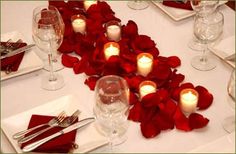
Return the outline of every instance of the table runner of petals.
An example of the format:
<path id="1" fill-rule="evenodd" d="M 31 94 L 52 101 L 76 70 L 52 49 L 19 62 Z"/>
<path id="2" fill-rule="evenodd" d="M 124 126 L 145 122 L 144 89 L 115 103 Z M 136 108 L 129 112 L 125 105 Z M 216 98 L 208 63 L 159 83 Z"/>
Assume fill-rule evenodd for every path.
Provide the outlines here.
<path id="1" fill-rule="evenodd" d="M 195 86 L 189 82 L 184 82 L 185 76 L 178 72 L 177 68 L 181 66 L 181 60 L 176 56 L 165 57 L 160 55 L 160 52 L 156 46 L 156 44 L 148 35 L 140 35 L 138 32 L 138 25 L 130 19 L 127 24 L 122 25 L 122 36 L 119 42 L 120 50 L 119 56 L 112 56 L 107 60 L 104 58 L 103 47 L 105 43 L 110 42 L 105 34 L 105 23 L 111 20 L 121 21 L 117 16 L 116 18 L 115 13 L 107 3 L 98 1 L 97 4 L 90 6 L 87 11 L 84 10 L 83 1 L 67 1 L 69 2 L 60 1 L 49 1 L 49 5 L 53 5 L 58 8 L 65 24 L 65 31 L 63 43 L 58 50 L 62 53 L 62 63 L 65 67 L 72 68 L 75 74 L 85 73 L 88 77 L 84 82 L 93 91 L 95 87 L 96 81 L 103 76 L 108 75 L 118 75 L 126 79 L 130 89 L 130 103 L 131 107 L 128 119 L 136 122 L 140 122 L 141 131 L 143 136 L 147 138 L 152 138 L 158 135 L 163 130 L 173 129 L 175 128 L 186 132 L 204 127 L 209 123 L 209 119 L 196 112 L 186 116 L 181 110 L 179 106 L 179 97 L 181 89 L 190 88 L 195 89 L 199 94 L 199 98 L 197 106 L 199 110 L 205 110 L 213 103 L 213 95 L 204 87 L 199 85 Z M 137 74 L 137 55 L 144 52 L 152 54 L 153 58 L 153 70 L 145 77 Z M 86 18 L 86 35 L 74 32 L 71 23 L 71 15 L 83 14 Z M 140 99 L 139 98 L 139 84 L 146 80 L 150 80 L 156 83 L 157 87 L 157 92 L 149 94 Z M 74 56 L 70 53 L 74 53 L 80 57 Z"/>

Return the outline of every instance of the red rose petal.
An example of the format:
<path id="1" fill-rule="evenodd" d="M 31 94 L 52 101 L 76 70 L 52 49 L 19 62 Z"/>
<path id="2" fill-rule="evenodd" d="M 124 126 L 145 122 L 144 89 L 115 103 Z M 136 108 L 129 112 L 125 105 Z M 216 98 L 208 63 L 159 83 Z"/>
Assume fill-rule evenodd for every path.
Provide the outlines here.
<path id="1" fill-rule="evenodd" d="M 139 92 L 139 84 L 144 80 L 142 76 L 131 76 L 133 77 L 128 78 L 130 77 L 125 77 L 126 80 L 128 84 L 130 89 L 135 92 Z"/>
<path id="2" fill-rule="evenodd" d="M 192 129 L 189 124 L 189 119 L 184 115 L 179 107 L 180 106 L 177 106 L 176 111 L 173 118 L 174 118 L 175 125 L 177 129 L 187 131 L 191 131 Z"/>
<path id="3" fill-rule="evenodd" d="M 152 40 L 151 39 L 149 36 L 143 35 L 137 35 L 135 38 L 135 39 L 132 44 L 132 46 L 135 52 L 139 50 L 144 52 L 149 49 L 155 48 L 155 42 Z"/>
<path id="4" fill-rule="evenodd" d="M 137 104 L 135 103 L 139 102 L 138 97 L 136 94 L 130 91 L 129 104 L 132 105 Z"/>
<path id="5" fill-rule="evenodd" d="M 74 64 L 73 69 L 73 70 L 75 74 L 79 74 L 85 72 L 85 71 L 87 68 L 88 62 L 87 58 L 83 57 L 82 57 L 80 61 Z"/>
<path id="6" fill-rule="evenodd" d="M 131 63 L 126 62 L 122 61 L 121 62 L 121 67 L 124 71 L 124 72 L 129 74 L 130 73 L 135 73 L 137 69 L 136 66 L 137 65 L 134 65 Z"/>
<path id="7" fill-rule="evenodd" d="M 144 107 L 157 107 L 160 102 L 160 98 L 158 94 L 156 93 L 151 93 L 147 95 L 146 95 L 142 98 L 141 103 L 142 103 Z"/>
<path id="8" fill-rule="evenodd" d="M 138 34 L 138 26 L 137 25 L 134 21 L 130 20 L 129 20 L 127 24 L 127 25 L 122 27 L 122 33 L 123 37 L 127 37 L 132 39 L 136 37 Z"/>
<path id="9" fill-rule="evenodd" d="M 90 89 L 90 90 L 94 90 L 96 85 L 96 83 L 99 78 L 100 77 L 89 77 L 89 78 L 85 80 L 84 84 L 88 85 Z"/>
<path id="10" fill-rule="evenodd" d="M 156 136 L 160 133 L 160 129 L 153 123 L 155 122 L 151 122 L 151 121 L 149 122 L 142 122 L 140 126 L 141 128 L 142 135 L 146 138 L 152 138 Z"/>
<path id="11" fill-rule="evenodd" d="M 171 56 L 167 58 L 167 61 L 169 62 L 167 62 L 170 67 L 175 68 L 181 65 L 181 63 L 180 59 L 176 56 Z"/>
<path id="12" fill-rule="evenodd" d="M 62 57 L 62 64 L 66 67 L 72 68 L 74 65 L 74 64 L 78 62 L 80 60 L 76 57 L 75 57 L 65 54 L 63 54 Z"/>
<path id="13" fill-rule="evenodd" d="M 197 113 L 192 113 L 189 117 L 189 124 L 192 129 L 196 129 L 205 127 L 208 123 L 210 121 L 206 118 L 205 118 L 201 115 Z"/>
<path id="14" fill-rule="evenodd" d="M 210 93 L 209 93 L 207 89 L 201 86 L 198 86 L 194 89 L 196 89 L 197 92 L 198 90 L 199 96 L 198 104 L 197 106 L 199 109 L 200 110 L 206 109 L 212 104 L 213 100 L 213 95 Z"/>
<path id="15" fill-rule="evenodd" d="M 131 108 L 129 112 L 128 119 L 133 121 L 140 122 L 141 121 L 142 107 L 140 102 L 136 102 L 138 103 L 135 103 L 133 107 Z"/>
<path id="16" fill-rule="evenodd" d="M 186 88 L 190 88 L 194 89 L 194 87 L 192 83 L 184 83 L 179 87 L 174 89 L 172 93 L 172 98 L 178 102 L 179 100 L 179 96 L 181 91 Z"/>
<path id="17" fill-rule="evenodd" d="M 165 105 L 163 110 L 161 111 L 167 114 L 168 116 L 173 117 L 174 113 L 175 114 L 177 106 L 175 102 L 173 100 L 169 99 L 170 100 L 167 100 L 165 104 L 163 105 Z"/>
<path id="18" fill-rule="evenodd" d="M 168 115 L 162 112 L 161 111 L 158 115 L 157 113 L 154 119 L 155 122 L 159 129 L 162 130 L 173 129 L 174 127 L 174 121 L 171 116 Z"/>

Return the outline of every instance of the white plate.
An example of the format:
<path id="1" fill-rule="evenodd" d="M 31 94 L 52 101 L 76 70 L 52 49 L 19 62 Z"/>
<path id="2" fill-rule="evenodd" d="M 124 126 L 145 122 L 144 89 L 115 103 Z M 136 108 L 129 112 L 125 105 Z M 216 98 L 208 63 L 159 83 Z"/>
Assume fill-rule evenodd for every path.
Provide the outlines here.
<path id="1" fill-rule="evenodd" d="M 36 52 L 30 51 L 25 53 L 21 63 L 17 71 L 16 72 L 12 72 L 9 74 L 7 74 L 3 71 L 1 71 L 1 81 L 14 77 L 28 73 L 34 71 L 38 70 L 42 68 L 43 68 L 43 63 L 41 59 L 34 53 Z M 6 40 L 11 39 L 15 42 L 19 39 L 25 40 L 24 39 L 24 38 L 19 32 L 15 31 L 13 32 L 12 32 L 1 35 L 1 41 L 8 41 Z"/>
<path id="2" fill-rule="evenodd" d="M 17 153 L 22 153 L 22 151 L 19 147 L 17 143 L 17 141 L 12 139 L 12 135 L 18 131 L 26 129 L 27 127 L 32 114 L 47 115 L 57 116 L 60 112 L 64 110 L 68 115 L 70 115 L 78 108 L 81 112 L 78 118 L 82 119 L 93 116 L 88 114 L 88 110 L 86 107 L 79 103 L 79 98 L 73 95 L 67 95 L 57 99 L 49 102 L 45 104 L 27 111 L 10 117 L 2 120 L 2 124 L 1 124 L 3 132 L 4 132 L 10 142 L 13 146 Z M 79 146 L 80 147 L 73 152 L 75 153 L 85 153 L 93 150 L 104 145 L 108 144 L 108 139 L 103 136 L 99 134 L 94 126 L 94 124 L 89 124 L 91 125 L 86 126 L 86 128 L 77 132 L 75 141 Z"/>
<path id="3" fill-rule="evenodd" d="M 171 17 L 173 20 L 178 21 L 185 19 L 194 15 L 195 15 L 195 12 L 191 10 L 188 10 L 176 8 L 163 5 L 161 1 L 152 1 L 152 3 L 162 10 L 164 12 L 170 17 Z M 219 5 L 225 4 L 228 1 L 226 0 L 222 0 L 218 3 L 220 3 Z"/>
<path id="4" fill-rule="evenodd" d="M 225 39 L 223 39 L 220 43 L 213 47 L 209 47 L 209 50 L 223 61 L 225 62 L 234 68 L 235 68 L 235 62 L 231 61 L 225 60 L 226 57 L 235 53 L 235 36 L 230 36 L 232 37 L 229 37 Z"/>

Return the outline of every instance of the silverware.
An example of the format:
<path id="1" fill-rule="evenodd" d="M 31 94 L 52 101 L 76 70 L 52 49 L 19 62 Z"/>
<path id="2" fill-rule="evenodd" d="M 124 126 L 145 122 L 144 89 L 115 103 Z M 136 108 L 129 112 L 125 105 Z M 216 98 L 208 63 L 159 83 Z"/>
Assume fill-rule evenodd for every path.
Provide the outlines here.
<path id="1" fill-rule="evenodd" d="M 41 145 L 51 140 L 52 139 L 64 134 L 72 131 L 76 129 L 79 129 L 95 121 L 95 118 L 93 117 L 89 117 L 91 118 L 88 118 L 81 120 L 78 122 L 56 133 L 45 138 L 38 141 L 32 143 L 26 146 L 22 149 L 24 153 L 25 152 L 29 152 L 35 149 Z"/>
<path id="2" fill-rule="evenodd" d="M 66 118 L 67 117 L 65 117 L 59 121 L 58 120 L 56 124 L 55 122 L 52 126 L 51 124 L 50 127 L 48 127 L 35 133 L 25 137 L 18 140 L 18 143 L 21 143 L 19 144 L 27 142 L 36 137 L 53 128 L 54 127 L 67 127 L 74 123 L 80 113 L 79 109 L 78 111 L 77 109 L 71 116 Z"/>
<path id="3" fill-rule="evenodd" d="M 33 131 L 41 127 L 45 126 L 49 126 L 53 125 L 59 121 L 61 121 L 62 117 L 64 120 L 65 114 L 65 113 L 63 110 L 58 116 L 52 119 L 47 123 L 39 125 L 29 129 L 22 131 L 19 132 L 13 135 L 13 139 L 17 140 L 23 138 L 24 136 L 24 135 L 28 134 L 28 133 Z"/>
<path id="4" fill-rule="evenodd" d="M 0 60 L 1 59 L 6 58 L 8 57 L 13 56 L 17 54 L 22 53 L 22 52 L 30 50 L 31 48 L 35 46 L 35 44 L 30 44 L 32 45 L 28 45 L 17 49 L 12 51 L 5 55 L 1 56 Z"/>

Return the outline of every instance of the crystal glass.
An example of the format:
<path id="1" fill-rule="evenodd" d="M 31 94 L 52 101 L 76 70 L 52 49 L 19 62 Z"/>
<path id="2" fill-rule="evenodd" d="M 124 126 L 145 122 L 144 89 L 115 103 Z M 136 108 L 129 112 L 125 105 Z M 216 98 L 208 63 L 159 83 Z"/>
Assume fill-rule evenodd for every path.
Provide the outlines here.
<path id="1" fill-rule="evenodd" d="M 231 74 L 227 87 L 227 91 L 229 96 L 231 99 L 232 100 L 228 100 L 230 104 L 230 105 L 234 110 L 235 108 L 235 69 L 234 69 Z M 224 129 L 229 133 L 233 132 L 234 130 L 235 132 L 235 115 L 231 115 L 233 116 L 230 116 L 224 119 L 223 124 L 222 124 Z"/>
<path id="2" fill-rule="evenodd" d="M 215 9 L 216 11 L 218 4 L 219 6 L 219 0 L 208 1 L 204 0 L 205 1 L 201 0 L 191 0 L 190 2 L 193 9 L 196 13 L 197 14 L 201 16 L 208 16 L 208 15 L 216 12 Z M 195 37 L 193 37 L 188 44 L 189 48 L 193 49 L 195 51 L 200 51 L 204 50 L 204 45 Z"/>
<path id="3" fill-rule="evenodd" d="M 109 75 L 101 78 L 97 81 L 95 88 L 95 100 L 94 113 L 96 117 L 97 120 L 96 127 L 100 133 L 106 136 L 110 139 L 110 144 L 111 150 L 113 145 L 117 145 L 122 143 L 126 140 L 126 136 L 125 134 L 128 128 L 128 122 L 127 118 L 129 111 L 129 89 L 127 84 L 125 80 L 122 78 L 118 76 L 113 75 Z"/>
<path id="4" fill-rule="evenodd" d="M 197 13 L 194 19 L 194 34 L 195 36 L 204 46 L 203 54 L 201 56 L 197 56 L 192 59 L 191 61 L 191 65 L 195 68 L 202 71 L 206 71 L 214 69 L 216 67 L 215 60 L 214 58 L 207 55 L 206 53 L 208 49 L 208 43 L 214 42 L 216 40 L 220 37 L 223 32 L 224 18 L 223 14 L 220 12 L 215 12 L 217 13 L 210 14 L 207 16 L 202 16 L 198 14 Z"/>
<path id="5" fill-rule="evenodd" d="M 150 4 L 146 1 L 139 0 L 135 0 L 133 1 L 129 1 L 127 4 L 129 8 L 136 10 L 141 10 L 146 9 L 149 5 Z"/>
<path id="6" fill-rule="evenodd" d="M 49 66 L 50 73 L 42 78 L 42 88 L 48 90 L 56 90 L 62 88 L 64 85 L 64 80 L 62 76 L 54 72 L 53 63 L 53 52 L 57 50 L 61 44 L 62 43 L 65 26 L 61 17 L 58 11 L 55 7 L 51 6 L 40 6 L 36 8 L 35 8 L 33 12 L 32 32 L 33 38 L 34 41 L 38 48 L 39 48 L 44 52 L 48 54 L 48 58 Z"/>

